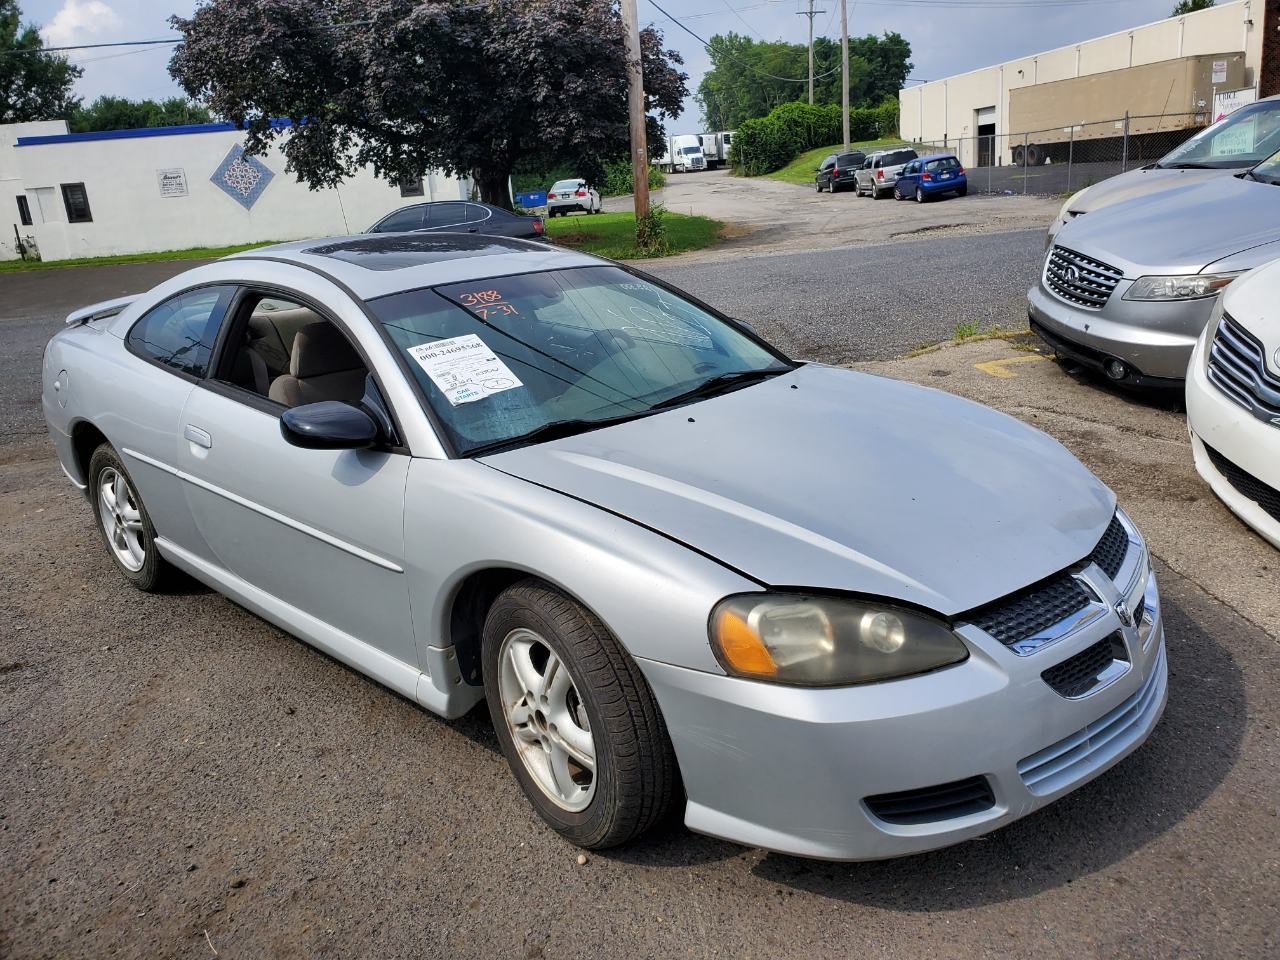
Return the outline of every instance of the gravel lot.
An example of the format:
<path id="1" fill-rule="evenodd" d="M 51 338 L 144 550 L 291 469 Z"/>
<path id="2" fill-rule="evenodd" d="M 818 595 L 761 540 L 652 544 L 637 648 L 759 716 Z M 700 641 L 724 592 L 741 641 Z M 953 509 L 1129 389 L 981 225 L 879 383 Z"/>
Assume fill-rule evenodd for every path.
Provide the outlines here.
<path id="1" fill-rule="evenodd" d="M 995 379 L 973 365 L 1022 355 L 996 340 L 864 366 L 989 402 L 1056 435 L 1114 487 L 1152 542 L 1165 602 L 1172 679 L 1169 708 L 1150 743 L 1113 771 L 1048 809 L 977 842 L 900 861 L 838 865 L 770 855 L 690 834 L 676 823 L 644 844 L 576 862 L 577 852 L 541 826 L 508 773 L 483 710 L 445 723 L 198 586 L 160 598 L 129 590 L 110 566 L 83 501 L 62 477 L 41 432 L 35 391 L 40 347 L 70 306 L 145 286 L 186 264 L 0 276 L 0 377 L 0 621 L 7 625 L 0 653 L 0 953 L 7 957 L 742 957 L 1274 957 L 1280 949 L 1280 771 L 1275 763 L 1280 679 L 1278 555 L 1231 518 L 1193 474 L 1180 415 L 1073 381 L 1047 360 L 1019 361 L 1014 379 Z M 959 320 L 1018 317 L 1026 273 L 1039 259 L 1039 234 L 1017 233 L 697 265 L 665 262 L 655 270 L 745 316 L 795 351 L 821 359 L 877 358 L 950 333 Z M 888 270 L 893 262 L 928 254 L 932 268 L 910 274 Z"/>

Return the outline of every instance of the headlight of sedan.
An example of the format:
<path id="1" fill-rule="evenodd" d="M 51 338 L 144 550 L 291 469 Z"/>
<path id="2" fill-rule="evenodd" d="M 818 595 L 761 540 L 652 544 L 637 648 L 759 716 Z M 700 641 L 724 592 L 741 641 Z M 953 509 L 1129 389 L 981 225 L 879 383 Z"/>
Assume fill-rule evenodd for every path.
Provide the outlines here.
<path id="1" fill-rule="evenodd" d="M 1069 219 L 1068 215 L 1071 207 L 1081 198 L 1088 188 L 1085 188 L 1073 194 L 1064 202 L 1059 211 L 1057 216 L 1057 220 L 1062 221 Z"/>
<path id="2" fill-rule="evenodd" d="M 1124 295 L 1124 300 L 1155 301 L 1173 301 L 1203 298 L 1215 295 L 1245 271 L 1211 274 L 1201 274 L 1186 276 L 1148 276 L 1139 278 Z"/>
<path id="3" fill-rule="evenodd" d="M 856 684 L 922 673 L 966 660 L 968 648 L 944 623 L 924 614 L 893 606 L 849 600 L 799 595 L 747 594 L 725 598 L 713 611 L 710 623 L 711 644 L 724 668 L 733 676 L 799 685 L 824 686 Z"/>

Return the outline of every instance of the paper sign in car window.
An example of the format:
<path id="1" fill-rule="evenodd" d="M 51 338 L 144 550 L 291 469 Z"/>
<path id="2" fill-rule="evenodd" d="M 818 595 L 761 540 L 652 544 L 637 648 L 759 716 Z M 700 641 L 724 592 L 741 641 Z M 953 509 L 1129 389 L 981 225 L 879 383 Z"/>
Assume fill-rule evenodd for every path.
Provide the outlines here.
<path id="1" fill-rule="evenodd" d="M 455 406 L 484 399 L 494 394 L 524 386 L 511 369 L 474 333 L 410 347 L 408 352 L 442 393 L 451 405 Z"/>
<path id="2" fill-rule="evenodd" d="M 1252 118 L 1223 131 L 1214 137 L 1212 143 L 1212 155 L 1217 157 L 1235 156 L 1253 153 L 1256 145 L 1255 131 L 1256 125 L 1256 118 Z"/>

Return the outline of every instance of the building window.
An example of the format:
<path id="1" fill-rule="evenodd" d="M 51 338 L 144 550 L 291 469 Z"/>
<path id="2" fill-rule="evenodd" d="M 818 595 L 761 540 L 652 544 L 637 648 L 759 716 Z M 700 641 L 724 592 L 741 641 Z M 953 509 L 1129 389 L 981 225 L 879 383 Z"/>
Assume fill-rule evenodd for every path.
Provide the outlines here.
<path id="1" fill-rule="evenodd" d="M 20 223 L 25 226 L 31 226 L 33 223 L 27 198 L 26 196 L 22 195 L 16 197 L 20 220 Z"/>
<path id="2" fill-rule="evenodd" d="M 75 223 L 92 222 L 92 217 L 85 187 L 83 183 L 62 184 L 61 189 L 69 223 Z"/>
<path id="3" fill-rule="evenodd" d="M 405 179 L 400 181 L 399 185 L 401 197 L 421 197 L 425 195 L 424 186 L 422 179 L 414 180 Z"/>

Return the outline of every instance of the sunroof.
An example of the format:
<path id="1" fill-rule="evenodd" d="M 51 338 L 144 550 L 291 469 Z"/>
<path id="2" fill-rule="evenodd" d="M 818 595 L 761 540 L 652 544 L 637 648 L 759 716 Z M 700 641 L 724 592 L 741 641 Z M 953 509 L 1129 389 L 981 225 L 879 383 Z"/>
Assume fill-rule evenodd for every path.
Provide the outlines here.
<path id="1" fill-rule="evenodd" d="M 418 233 L 414 234 L 391 234 L 356 238 L 305 249 L 305 253 L 336 258 L 371 270 L 389 271 L 452 260 L 530 251 L 529 243 L 506 238 L 472 234 Z"/>

